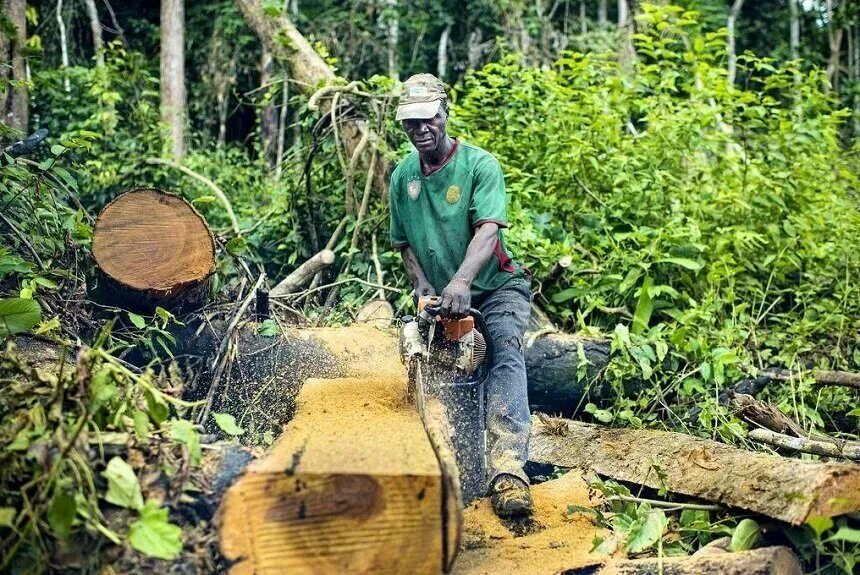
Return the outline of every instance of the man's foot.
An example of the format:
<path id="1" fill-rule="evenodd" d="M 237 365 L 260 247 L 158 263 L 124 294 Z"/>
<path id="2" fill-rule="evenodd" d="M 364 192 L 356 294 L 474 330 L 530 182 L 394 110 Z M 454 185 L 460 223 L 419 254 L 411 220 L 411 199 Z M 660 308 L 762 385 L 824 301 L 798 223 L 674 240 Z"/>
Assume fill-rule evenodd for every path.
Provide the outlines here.
<path id="1" fill-rule="evenodd" d="M 495 478 L 490 488 L 491 503 L 496 514 L 502 518 L 516 518 L 530 516 L 533 511 L 533 504 L 528 485 L 518 477 L 508 474 L 502 474 Z"/>

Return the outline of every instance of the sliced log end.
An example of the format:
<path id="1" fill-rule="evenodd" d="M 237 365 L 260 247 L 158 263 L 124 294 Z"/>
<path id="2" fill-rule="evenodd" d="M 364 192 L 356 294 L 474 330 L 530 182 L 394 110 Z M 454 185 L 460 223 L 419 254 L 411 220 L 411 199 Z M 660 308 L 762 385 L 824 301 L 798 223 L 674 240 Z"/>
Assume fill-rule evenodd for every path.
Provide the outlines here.
<path id="1" fill-rule="evenodd" d="M 445 563 L 445 517 L 443 476 L 418 414 L 406 401 L 403 377 L 395 378 L 307 380 L 297 399 L 296 415 L 267 456 L 249 466 L 245 474 L 229 489 L 220 510 L 220 545 L 234 575 L 249 573 L 394 573 L 439 574 Z"/>
<path id="2" fill-rule="evenodd" d="M 188 202 L 177 196 L 152 188 L 140 188 L 122 194 L 105 207 L 97 221 L 93 238 L 93 255 L 99 271 L 115 285 L 110 286 L 127 293 L 133 304 L 149 299 L 154 303 L 172 300 L 202 283 L 215 271 L 215 249 L 213 236 L 204 220 Z"/>

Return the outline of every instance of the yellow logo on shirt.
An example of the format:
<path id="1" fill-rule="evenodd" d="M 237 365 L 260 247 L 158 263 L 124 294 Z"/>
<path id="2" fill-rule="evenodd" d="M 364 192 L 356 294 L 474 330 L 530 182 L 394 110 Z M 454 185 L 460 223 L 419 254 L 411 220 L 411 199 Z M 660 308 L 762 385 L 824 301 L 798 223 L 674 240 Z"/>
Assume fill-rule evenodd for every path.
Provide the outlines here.
<path id="1" fill-rule="evenodd" d="M 461 194 L 460 189 L 457 185 L 451 185 L 448 189 L 446 195 L 446 199 L 449 203 L 453 204 L 457 203 L 460 198 Z"/>

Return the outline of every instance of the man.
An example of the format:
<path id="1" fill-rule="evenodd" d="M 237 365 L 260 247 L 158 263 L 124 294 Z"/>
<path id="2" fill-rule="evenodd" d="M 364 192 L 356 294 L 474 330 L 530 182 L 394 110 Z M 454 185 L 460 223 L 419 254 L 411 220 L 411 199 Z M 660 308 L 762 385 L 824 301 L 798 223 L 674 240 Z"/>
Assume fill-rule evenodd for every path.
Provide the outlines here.
<path id="1" fill-rule="evenodd" d="M 524 334 L 530 311 L 529 275 L 509 256 L 500 230 L 507 226 L 505 185 L 499 163 L 491 154 L 475 146 L 450 138 L 447 133 L 448 99 L 443 84 L 431 74 L 417 74 L 404 83 L 396 116 L 416 150 L 399 163 L 392 176 L 390 187 L 391 222 L 390 233 L 392 245 L 401 250 L 404 266 L 418 297 L 441 294 L 442 315 L 461 317 L 473 306 L 482 312 L 495 349 L 486 384 L 488 491 L 495 511 L 501 517 L 519 517 L 532 514 L 532 502 L 523 468 L 526 458 L 530 422 L 526 386 L 526 372 L 522 349 Z"/>

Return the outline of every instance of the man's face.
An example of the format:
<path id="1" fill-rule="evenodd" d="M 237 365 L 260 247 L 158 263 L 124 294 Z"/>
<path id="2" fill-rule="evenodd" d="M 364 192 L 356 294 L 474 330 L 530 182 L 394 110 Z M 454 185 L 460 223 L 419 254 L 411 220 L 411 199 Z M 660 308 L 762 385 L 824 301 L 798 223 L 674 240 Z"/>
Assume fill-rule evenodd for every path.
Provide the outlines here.
<path id="1" fill-rule="evenodd" d="M 440 109 L 434 117 L 427 119 L 411 119 L 402 121 L 403 127 L 408 137 L 420 154 L 424 154 L 431 153 L 437 149 L 444 140 L 446 134 L 447 118 L 447 114 L 440 105 Z"/>

